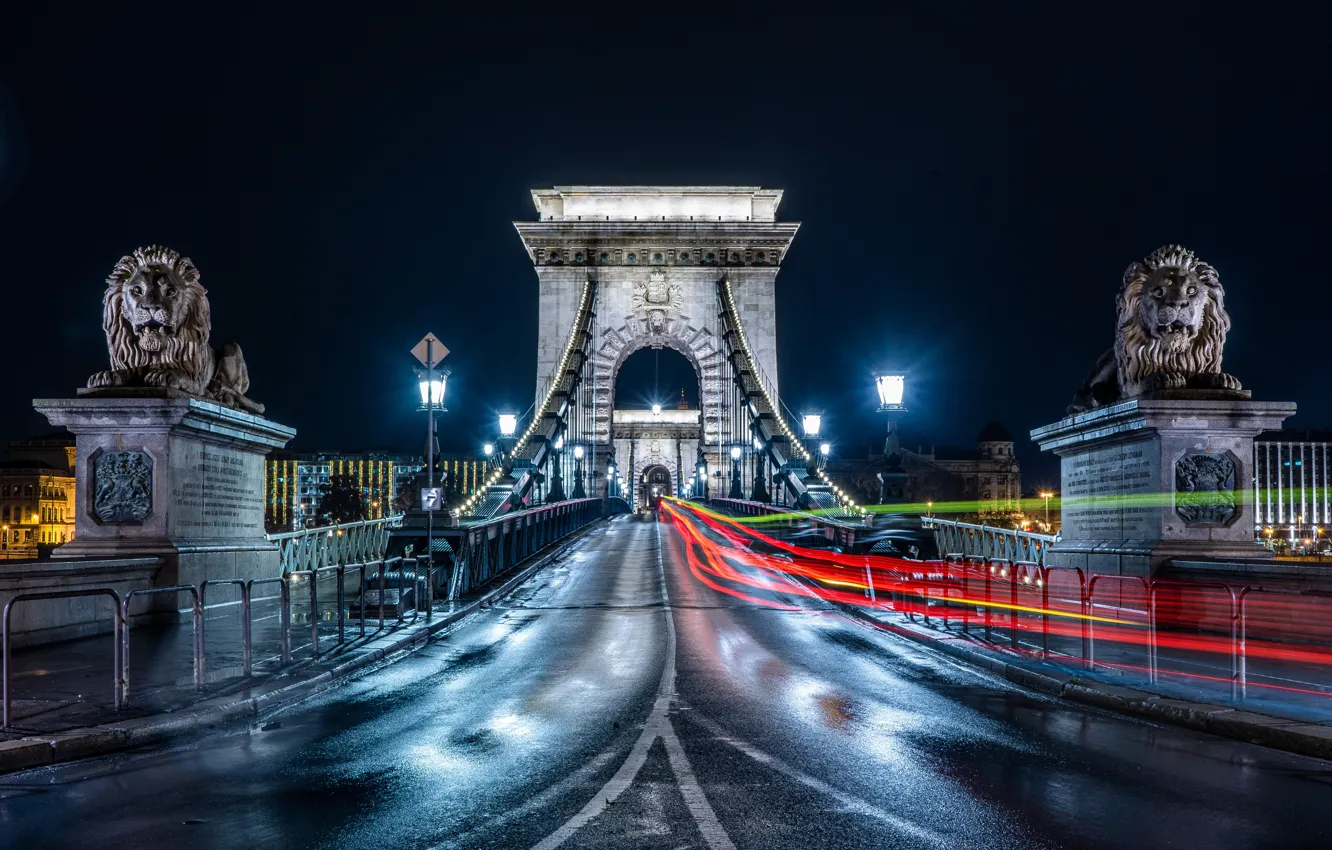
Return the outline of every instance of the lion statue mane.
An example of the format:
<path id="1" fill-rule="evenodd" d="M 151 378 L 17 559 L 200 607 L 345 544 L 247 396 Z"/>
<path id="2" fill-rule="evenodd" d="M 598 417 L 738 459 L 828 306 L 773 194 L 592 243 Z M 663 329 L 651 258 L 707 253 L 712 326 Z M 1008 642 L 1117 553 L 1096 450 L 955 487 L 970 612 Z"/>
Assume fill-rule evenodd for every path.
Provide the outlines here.
<path id="1" fill-rule="evenodd" d="M 1224 293 L 1217 270 L 1180 245 L 1167 245 L 1127 268 L 1117 298 L 1117 330 L 1114 348 L 1103 354 L 1067 409 L 1071 415 L 1146 393 L 1179 389 L 1212 390 L 1232 397 L 1243 391 L 1238 379 L 1221 371 L 1222 355 L 1230 320 L 1224 306 Z"/>
<path id="2" fill-rule="evenodd" d="M 88 381 L 89 388 L 152 387 L 172 389 L 255 414 L 262 414 L 264 406 L 244 396 L 249 387 L 248 373 L 240 347 L 231 342 L 215 350 L 210 346 L 211 316 L 206 290 L 201 286 L 199 272 L 190 259 L 164 246 L 149 246 L 119 259 L 108 278 L 104 300 L 103 321 L 112 369 L 93 374 Z"/>

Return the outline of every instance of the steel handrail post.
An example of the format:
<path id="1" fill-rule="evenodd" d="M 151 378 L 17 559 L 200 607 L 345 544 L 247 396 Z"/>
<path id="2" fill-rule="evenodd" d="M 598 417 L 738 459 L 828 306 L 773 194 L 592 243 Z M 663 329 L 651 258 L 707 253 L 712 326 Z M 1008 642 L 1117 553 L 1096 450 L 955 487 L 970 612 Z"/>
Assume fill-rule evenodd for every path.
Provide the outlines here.
<path id="1" fill-rule="evenodd" d="M 366 562 L 362 562 L 358 567 L 358 581 L 360 601 L 360 638 L 366 637 L 366 594 L 368 586 L 366 572 Z"/>
<path id="2" fill-rule="evenodd" d="M 280 586 L 280 604 L 281 608 L 279 620 L 281 631 L 281 643 L 282 663 L 288 666 L 292 661 L 292 652 L 290 631 L 291 625 L 291 612 L 290 608 L 291 602 L 289 581 L 288 577 L 283 577 Z"/>
<path id="3" fill-rule="evenodd" d="M 1049 571 L 1044 565 L 1037 565 L 1038 572 L 1041 582 L 1042 636 L 1042 652 L 1043 660 L 1049 660 Z"/>
<path id="4" fill-rule="evenodd" d="M 1148 591 L 1148 637 L 1149 659 L 1149 682 L 1156 684 L 1159 679 L 1157 668 L 1158 660 L 1157 656 L 1156 625 L 1156 595 L 1159 588 L 1154 583 L 1150 583 Z"/>
<path id="5" fill-rule="evenodd" d="M 126 594 L 120 606 L 122 623 L 120 660 L 122 665 L 122 690 L 124 703 L 128 704 L 129 670 L 130 665 L 129 608 L 133 597 L 170 593 L 190 592 L 192 599 L 192 624 L 194 681 L 196 689 L 202 688 L 203 667 L 202 636 L 200 629 L 202 621 L 202 609 L 198 589 L 191 585 L 178 585 L 160 588 L 148 588 L 132 590 Z"/>
<path id="6" fill-rule="evenodd" d="M 346 566 L 341 564 L 336 567 L 337 594 L 336 594 L 338 613 L 338 645 L 344 644 L 346 639 L 345 632 L 345 590 L 344 586 Z"/>
<path id="7" fill-rule="evenodd" d="M 1227 585 L 1230 601 L 1231 673 L 1231 699 L 1237 701 L 1239 697 L 1238 689 L 1239 671 L 1239 653 L 1240 649 L 1238 638 L 1238 601 L 1234 589 Z"/>
<path id="8" fill-rule="evenodd" d="M 112 632 L 113 638 L 113 706 L 118 711 L 124 706 L 124 683 L 121 677 L 119 644 L 122 631 L 127 631 L 127 623 L 120 617 L 121 601 L 119 594 L 111 588 L 92 588 L 72 591 L 19 594 L 7 601 L 0 616 L 0 688 L 2 696 L 3 729 L 11 729 L 11 702 L 10 673 L 11 669 L 10 620 L 13 607 L 21 601 L 63 598 L 74 598 L 109 595 L 113 602 Z"/>
<path id="9" fill-rule="evenodd" d="M 318 568 L 311 569 L 309 598 L 311 629 L 312 653 L 315 658 L 319 658 L 318 627 L 317 592 Z"/>
<path id="10" fill-rule="evenodd" d="M 992 577 L 994 569 L 993 563 L 989 563 L 988 569 L 982 569 L 985 579 L 984 592 L 985 596 L 984 627 L 985 639 L 987 643 L 992 642 L 992 623 L 993 619 L 992 598 Z"/>
<path id="11" fill-rule="evenodd" d="M 248 678 L 251 673 L 251 648 L 249 606 L 249 583 L 241 579 L 207 579 L 199 584 L 199 601 L 204 610 L 204 619 L 200 626 L 201 642 L 204 647 L 204 659 L 206 664 L 206 616 L 207 608 L 206 597 L 209 587 L 213 585 L 235 585 L 239 587 L 241 598 L 241 621 L 243 664 L 243 676 Z"/>
<path id="12" fill-rule="evenodd" d="M 194 641 L 194 676 L 196 689 L 203 689 L 205 675 L 204 638 L 204 610 L 198 588 L 191 588 L 191 594 L 193 599 Z"/>
<path id="13" fill-rule="evenodd" d="M 1240 688 L 1240 699 L 1247 699 L 1247 613 L 1246 608 L 1247 596 L 1253 588 L 1246 585 L 1241 591 L 1238 598 L 1239 636 L 1239 665 L 1238 676 Z"/>
<path id="14" fill-rule="evenodd" d="M 1016 563 L 1011 563 L 1009 572 L 1010 588 L 1010 608 L 1008 614 L 1010 637 L 1010 648 L 1015 650 L 1019 648 L 1017 611 L 1018 597 L 1018 571 Z"/>
<path id="15" fill-rule="evenodd" d="M 379 619 L 377 631 L 383 631 L 385 617 L 384 602 L 386 591 L 386 560 L 380 558 L 378 575 L 379 581 L 379 595 L 378 599 L 379 615 Z"/>

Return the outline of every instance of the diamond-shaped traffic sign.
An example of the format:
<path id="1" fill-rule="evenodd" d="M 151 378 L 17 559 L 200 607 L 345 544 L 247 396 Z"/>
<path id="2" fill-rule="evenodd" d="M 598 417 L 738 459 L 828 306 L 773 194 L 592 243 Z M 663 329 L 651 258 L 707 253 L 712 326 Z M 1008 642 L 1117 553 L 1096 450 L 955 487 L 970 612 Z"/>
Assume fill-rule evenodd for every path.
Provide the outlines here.
<path id="1" fill-rule="evenodd" d="M 449 352 L 446 346 L 432 333 L 427 333 L 425 337 L 411 349 L 411 353 L 425 366 L 429 368 L 439 364 Z"/>

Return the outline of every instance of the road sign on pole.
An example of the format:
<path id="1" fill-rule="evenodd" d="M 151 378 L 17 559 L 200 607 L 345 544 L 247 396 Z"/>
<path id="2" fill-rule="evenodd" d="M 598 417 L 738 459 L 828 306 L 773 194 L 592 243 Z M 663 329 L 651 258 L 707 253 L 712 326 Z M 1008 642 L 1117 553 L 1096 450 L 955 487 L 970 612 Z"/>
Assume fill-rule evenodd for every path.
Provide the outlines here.
<path id="1" fill-rule="evenodd" d="M 432 368 L 440 363 L 447 355 L 449 351 L 445 345 L 432 333 L 427 333 L 425 337 L 410 350 L 413 356 L 427 368 Z"/>

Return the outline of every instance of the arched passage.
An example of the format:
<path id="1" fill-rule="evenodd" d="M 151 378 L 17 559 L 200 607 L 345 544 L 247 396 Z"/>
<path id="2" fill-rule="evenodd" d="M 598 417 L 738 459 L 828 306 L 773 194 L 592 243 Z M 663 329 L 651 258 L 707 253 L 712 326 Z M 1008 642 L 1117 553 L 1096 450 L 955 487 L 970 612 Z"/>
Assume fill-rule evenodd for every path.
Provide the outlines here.
<path id="1" fill-rule="evenodd" d="M 646 468 L 640 477 L 642 492 L 641 504 L 655 510 L 663 496 L 673 495 L 671 472 L 662 464 L 652 464 Z"/>

